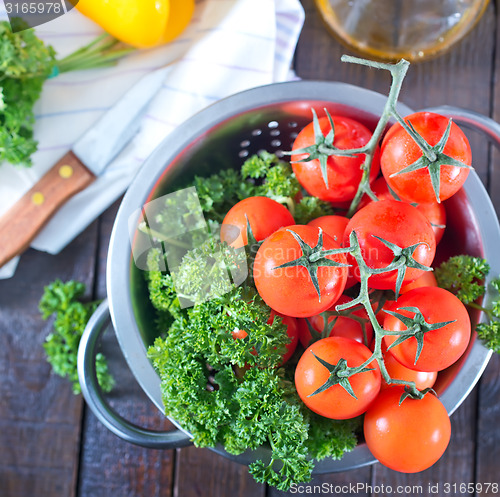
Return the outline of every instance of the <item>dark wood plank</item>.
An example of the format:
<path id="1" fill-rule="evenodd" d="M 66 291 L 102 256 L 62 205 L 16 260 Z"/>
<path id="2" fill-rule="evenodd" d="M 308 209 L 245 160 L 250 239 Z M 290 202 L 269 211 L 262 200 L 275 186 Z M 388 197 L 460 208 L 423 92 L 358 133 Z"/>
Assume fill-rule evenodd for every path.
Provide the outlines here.
<path id="1" fill-rule="evenodd" d="M 178 449 L 177 454 L 176 474 L 174 492 L 174 497 L 197 497 L 201 496 L 234 497 L 264 497 L 266 487 L 256 482 L 248 472 L 248 468 L 219 455 L 210 450 L 193 447 Z"/>
<path id="2" fill-rule="evenodd" d="M 173 483 L 174 453 L 172 450 L 150 450 L 135 446 L 123 441 L 105 428 L 87 407 L 85 411 L 78 495 L 82 497 L 95 497 L 115 495 L 122 497 L 142 495 L 150 497 L 170 497 Z M 166 418 L 151 402 L 136 382 L 123 357 L 114 333 L 110 329 L 104 337 L 102 347 L 117 385 L 108 396 L 108 400 L 114 409 L 127 419 L 141 426 L 156 430 L 168 430 L 173 428 Z M 106 294 L 106 262 L 109 239 L 119 203 L 117 202 L 101 216 L 99 224 L 99 247 L 95 290 L 97 298 L 104 298 Z"/>
<path id="3" fill-rule="evenodd" d="M 293 495 L 355 495 L 358 497 L 370 497 L 371 493 L 369 488 L 372 470 L 371 467 L 367 467 L 345 472 L 318 475 L 314 475 L 310 482 L 296 485 L 287 492 L 282 492 L 270 487 L 268 490 L 268 497 L 289 497 Z"/>
<path id="4" fill-rule="evenodd" d="M 500 215 L 500 195 L 497 193 L 500 192 L 500 149 L 492 146 L 491 153 L 491 159 L 488 178 L 489 182 L 489 189 L 497 214 Z M 500 50 L 497 49 L 495 53 L 495 71 L 492 77 L 492 86 L 493 92 L 489 115 L 498 122 L 500 122 L 500 86 L 498 82 L 500 79 Z M 497 33 L 497 48 L 500 43 L 500 29 Z M 496 145 L 500 148 L 500 142 Z"/>
<path id="5" fill-rule="evenodd" d="M 500 359 L 499 355 L 494 355 L 489 364 L 479 383 L 477 422 L 476 483 L 499 483 L 497 460 L 500 456 L 500 429 L 500 404 L 498 400 L 500 396 Z M 497 213 L 500 213 L 500 171 L 499 163 L 500 159 L 500 150 L 492 147 L 488 173 L 488 187 L 492 201 Z M 490 114 L 496 121 L 500 123 L 500 87 L 497 83 L 500 77 L 500 53 L 498 49 L 495 53 L 495 72 L 492 79 L 493 95 Z M 490 496 L 495 494 L 494 489 L 490 487 L 488 491 L 484 491 L 481 495 Z M 497 47 L 500 42 L 500 32 L 497 30 Z"/>
<path id="6" fill-rule="evenodd" d="M 95 247 L 96 226 L 94 224 L 56 257 L 30 250 L 23 256 L 14 278 L 0 281 L 0 406 L 0 470 L 1 494 L 6 497 L 27 497 L 33 495 L 44 497 L 73 497 L 75 492 L 80 435 L 82 400 L 80 396 L 73 396 L 70 383 L 52 374 L 42 345 L 51 328 L 51 322 L 43 322 L 37 308 L 44 287 L 56 278 L 64 280 L 77 279 L 86 283 L 90 293 L 93 280 L 93 258 Z"/>
<path id="7" fill-rule="evenodd" d="M 155 497 L 168 497 L 172 495 L 174 455 L 173 450 L 155 450 L 138 447 L 122 440 L 106 429 L 87 407 L 84 418 L 82 451 L 80 465 L 78 497 L 102 497 L 107 496 L 134 497 L 140 495 Z M 141 426 L 157 430 L 168 430 L 173 428 L 163 415 L 152 404 L 137 384 L 120 353 L 119 346 L 111 331 L 104 339 L 103 351 L 108 358 L 112 373 L 116 381 L 116 386 L 107 397 L 112 407 L 125 418 Z"/>
<path id="8" fill-rule="evenodd" d="M 477 418 L 476 478 L 476 482 L 481 484 L 494 483 L 500 484 L 500 480 L 497 461 L 500 459 L 500 407 L 498 399 L 500 398 L 500 356 L 494 355 L 480 381 L 479 388 Z M 498 489 L 484 485 L 482 493 L 476 492 L 482 496 L 489 496 L 498 495 Z"/>

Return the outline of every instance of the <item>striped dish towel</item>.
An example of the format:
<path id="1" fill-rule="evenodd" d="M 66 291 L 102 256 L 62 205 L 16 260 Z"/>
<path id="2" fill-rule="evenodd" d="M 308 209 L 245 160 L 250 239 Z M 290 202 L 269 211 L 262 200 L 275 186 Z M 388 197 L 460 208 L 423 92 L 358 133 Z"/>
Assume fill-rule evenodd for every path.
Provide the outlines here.
<path id="1" fill-rule="evenodd" d="M 304 19 L 304 12 L 299 0 L 202 0 L 197 2 L 193 19 L 181 36 L 167 45 L 129 55 L 113 68 L 75 72 L 61 75 L 46 82 L 41 98 L 36 106 L 35 138 L 39 141 L 39 148 L 33 157 L 34 167 L 23 170 L 4 163 L 0 168 L 0 215 L 25 193 L 72 145 L 94 123 L 143 75 L 170 62 L 170 70 L 159 93 L 152 101 L 139 132 L 133 140 L 106 169 L 96 182 L 74 197 L 61 209 L 32 243 L 33 248 L 55 254 L 62 249 L 125 191 L 139 167 L 158 144 L 178 125 L 198 111 L 220 99 L 240 91 L 269 83 L 285 81 L 291 77 L 290 66 Z M 67 14 L 36 29 L 37 35 L 47 43 L 54 46 L 60 58 L 88 43 L 103 31 L 74 9 Z M 14 275 L 17 258 L 0 269 L 0 279 Z M 4 9 L 0 17 L 6 19 Z"/>

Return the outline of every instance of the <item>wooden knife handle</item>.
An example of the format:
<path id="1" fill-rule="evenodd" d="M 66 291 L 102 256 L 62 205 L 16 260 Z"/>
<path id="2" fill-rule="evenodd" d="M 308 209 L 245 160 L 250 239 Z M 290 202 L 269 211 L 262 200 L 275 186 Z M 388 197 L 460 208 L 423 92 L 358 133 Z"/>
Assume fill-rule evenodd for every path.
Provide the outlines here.
<path id="1" fill-rule="evenodd" d="M 0 267 L 11 259 L 28 248 L 31 242 L 60 207 L 75 194 L 85 188 L 95 180 L 95 175 L 70 151 L 65 155 L 17 202 L 0 218 Z"/>

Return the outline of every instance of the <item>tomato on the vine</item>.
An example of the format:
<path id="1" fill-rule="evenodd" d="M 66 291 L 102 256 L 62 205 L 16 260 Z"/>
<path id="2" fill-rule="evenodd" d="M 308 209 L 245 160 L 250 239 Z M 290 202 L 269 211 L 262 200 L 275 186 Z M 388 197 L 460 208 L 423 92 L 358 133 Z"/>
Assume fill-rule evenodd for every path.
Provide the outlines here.
<path id="1" fill-rule="evenodd" d="M 384 363 L 388 374 L 393 379 L 402 380 L 408 382 L 415 382 L 415 387 L 419 390 L 423 390 L 427 388 L 432 388 L 437 378 L 437 371 L 429 372 L 412 370 L 401 364 L 393 355 L 390 351 L 386 351 L 383 356 Z M 389 385 L 382 377 L 382 384 L 381 389 L 397 386 L 393 384 Z"/>
<path id="2" fill-rule="evenodd" d="M 257 291 L 268 306 L 280 313 L 295 317 L 310 317 L 327 309 L 337 300 L 344 290 L 347 277 L 346 257 L 343 253 L 321 256 L 322 251 L 341 248 L 334 240 L 318 228 L 300 225 L 293 225 L 278 230 L 266 239 L 259 248 L 254 261 L 253 274 Z"/>
<path id="3" fill-rule="evenodd" d="M 436 238 L 436 245 L 439 243 L 443 236 L 446 226 L 446 210 L 443 204 L 435 201 L 434 202 L 424 203 L 415 203 L 413 204 L 430 222 Z M 371 190 L 376 196 L 380 200 L 388 199 L 393 200 L 398 200 L 390 190 L 384 177 L 380 177 L 375 180 L 371 186 Z M 361 200 L 359 208 L 361 208 L 365 206 L 373 200 L 366 194 Z"/>
<path id="4" fill-rule="evenodd" d="M 260 241 L 264 239 L 281 227 L 294 224 L 294 219 L 291 213 L 285 206 L 270 198 L 262 196 L 254 196 L 242 200 L 235 204 L 227 213 L 222 223 L 221 230 L 221 241 L 226 242 L 237 249 L 248 244 L 247 232 L 247 224 L 248 222 L 256 241 Z"/>
<path id="5" fill-rule="evenodd" d="M 451 434 L 451 425 L 447 411 L 439 399 L 431 393 L 427 393 L 422 399 L 415 399 L 408 397 L 400 404 L 401 397 L 404 392 L 403 387 L 393 387 L 383 390 L 366 412 L 364 418 L 364 434 L 367 445 L 372 454 L 384 465 L 394 470 L 406 473 L 413 473 L 422 471 L 433 465 L 443 454 L 448 446 Z"/>
<path id="6" fill-rule="evenodd" d="M 420 371 L 439 371 L 446 368 L 458 360 L 465 351 L 469 343 L 471 334 L 471 325 L 469 315 L 464 305 L 457 297 L 447 290 L 437 287 L 420 287 L 403 294 L 390 308 L 390 312 L 398 313 L 402 318 L 385 312 L 384 329 L 393 332 L 405 332 L 409 323 L 402 322 L 410 318 L 417 317 L 418 330 L 423 336 L 419 347 L 419 337 L 413 336 L 392 347 L 391 346 L 401 335 L 384 335 L 384 342 L 393 355 L 400 363 L 409 368 Z M 420 315 L 416 313 L 415 309 L 419 309 Z M 438 323 L 443 326 L 437 327 Z"/>
<path id="7" fill-rule="evenodd" d="M 414 207 L 408 203 L 394 200 L 381 200 L 368 204 L 357 212 L 351 219 L 346 228 L 344 239 L 344 246 L 350 246 L 349 239 L 351 232 L 355 230 L 363 257 L 368 267 L 378 269 L 387 267 L 394 261 L 396 256 L 394 252 L 384 241 L 397 246 L 402 249 L 408 249 L 412 254 L 402 254 L 408 267 L 404 272 L 403 284 L 414 280 L 423 274 L 424 270 L 418 266 L 430 266 L 435 255 L 436 243 L 434 233 L 428 220 Z M 368 282 L 370 287 L 378 289 L 396 289 L 396 283 L 400 270 L 395 269 L 384 273 L 371 275 Z M 360 281 L 359 269 L 353 257 L 349 255 L 348 260 L 353 264 L 352 273 L 356 279 Z M 411 265 L 410 256 L 417 264 Z M 409 250 L 413 246 L 413 251 Z"/>
<path id="8" fill-rule="evenodd" d="M 309 226 L 321 228 L 324 232 L 330 236 L 340 245 L 342 245 L 344 236 L 345 229 L 349 221 L 349 218 L 339 215 L 326 215 L 313 219 L 306 224 Z"/>
<path id="9" fill-rule="evenodd" d="M 318 414 L 333 419 L 348 419 L 359 415 L 366 411 L 380 391 L 381 381 L 381 375 L 378 365 L 375 360 L 370 363 L 366 371 L 356 373 L 351 376 L 347 380 L 355 396 L 348 392 L 342 383 L 337 383 L 318 393 L 314 393 L 326 384 L 330 377 L 330 371 L 320 360 L 333 366 L 341 364 L 348 368 L 354 368 L 360 366 L 371 357 L 372 353 L 366 346 L 349 338 L 339 337 L 329 337 L 318 341 L 308 347 L 299 360 L 295 372 L 295 383 L 298 394 L 307 407 Z"/>
<path id="10" fill-rule="evenodd" d="M 369 345 L 373 338 L 373 328 L 366 312 L 364 308 L 360 308 L 356 305 L 356 309 L 351 311 L 350 315 L 332 315 L 327 318 L 328 325 L 332 327 L 328 336 L 338 336 L 352 339 L 362 344 Z M 325 314 L 331 311 L 335 311 L 335 307 L 346 303 L 352 300 L 349 296 L 341 295 L 340 297 L 330 309 L 324 313 L 308 318 L 309 323 L 314 330 L 319 333 L 323 332 L 325 325 Z M 307 325 L 299 328 L 299 338 L 305 349 L 309 344 L 312 338 L 311 333 Z"/>
<path id="11" fill-rule="evenodd" d="M 326 201 L 339 202 L 352 200 L 356 194 L 362 175 L 361 167 L 365 160 L 365 154 L 359 154 L 353 157 L 330 154 L 326 160 L 327 187 L 319 159 L 305 160 L 309 157 L 307 153 L 300 153 L 300 151 L 316 144 L 314 122 L 310 122 L 298 135 L 293 144 L 291 160 L 294 173 L 301 184 L 310 194 Z M 348 117 L 333 115 L 332 118 L 334 130 L 333 148 L 342 150 L 360 148 L 367 144 L 372 135 L 371 131 L 362 124 Z M 374 180 L 380 170 L 379 155 L 379 149 L 377 145 L 370 170 L 370 181 Z M 319 127 L 323 136 L 331 132 L 332 128 L 328 117 L 322 117 L 318 119 Z M 325 149 L 324 145 L 319 153 Z"/>
<path id="12" fill-rule="evenodd" d="M 438 286 L 436 278 L 433 271 L 425 271 L 422 275 L 415 280 L 402 286 L 400 294 L 404 294 L 416 288 L 425 287 L 436 287 Z"/>
<path id="13" fill-rule="evenodd" d="M 421 149 L 407 131 L 398 123 L 394 124 L 389 130 L 383 140 L 381 147 L 381 170 L 389 186 L 401 198 L 412 202 L 423 203 L 442 201 L 450 197 L 460 189 L 468 176 L 471 163 L 471 150 L 467 138 L 460 128 L 452 121 L 448 138 L 446 134 L 450 121 L 447 117 L 429 112 L 418 112 L 404 118 L 406 122 L 411 124 L 414 129 L 431 147 L 436 160 L 426 159 Z"/>
<path id="14" fill-rule="evenodd" d="M 401 286 L 400 292 L 400 296 L 416 288 L 427 287 L 437 287 L 438 285 L 433 271 L 425 271 L 422 275 L 415 280 L 411 282 L 405 284 Z M 377 320 L 382 327 L 386 315 L 385 310 L 390 310 L 395 311 L 391 308 L 396 301 L 386 297 L 382 303 L 377 304 L 376 311 L 376 316 Z"/>

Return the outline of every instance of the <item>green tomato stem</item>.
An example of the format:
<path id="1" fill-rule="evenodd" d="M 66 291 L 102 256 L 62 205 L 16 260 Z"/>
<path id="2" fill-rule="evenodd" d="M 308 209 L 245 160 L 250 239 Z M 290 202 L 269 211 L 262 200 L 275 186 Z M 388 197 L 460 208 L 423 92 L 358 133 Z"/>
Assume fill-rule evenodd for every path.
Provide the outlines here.
<path id="1" fill-rule="evenodd" d="M 374 131 L 370 139 L 365 146 L 356 149 L 343 151 L 347 153 L 357 154 L 362 153 L 367 157 L 362 167 L 363 171 L 362 178 L 358 187 L 357 193 L 352 201 L 347 214 L 349 218 L 355 213 L 364 194 L 368 194 L 373 200 L 375 196 L 372 191 L 369 183 L 371 167 L 375 150 L 389 122 L 393 117 L 407 131 L 428 159 L 433 163 L 437 158 L 436 154 L 423 138 L 409 126 L 401 116 L 397 110 L 397 104 L 403 81 L 405 77 L 410 64 L 407 60 L 402 59 L 396 64 L 381 63 L 347 55 L 343 55 L 340 59 L 344 62 L 354 63 L 378 69 L 386 70 L 390 72 L 392 79 L 390 90 L 384 108 Z"/>
<path id="2" fill-rule="evenodd" d="M 367 360 L 357 367 L 349 368 L 350 376 L 356 374 L 360 373 L 367 368 L 375 360 L 379 367 L 383 378 L 389 384 L 395 384 L 407 386 L 411 395 L 417 396 L 421 394 L 413 381 L 400 380 L 391 378 L 386 369 L 383 357 L 382 348 L 383 337 L 386 335 L 402 334 L 399 332 L 386 331 L 379 323 L 374 312 L 370 298 L 368 285 L 369 277 L 374 274 L 379 274 L 381 270 L 371 268 L 367 265 L 363 258 L 360 245 L 355 231 L 352 231 L 350 237 L 350 244 L 349 251 L 356 260 L 360 271 L 360 290 L 357 298 L 345 304 L 336 307 L 337 311 L 345 310 L 357 304 L 362 304 L 366 311 L 373 328 L 374 334 L 374 349 L 372 354 Z"/>

